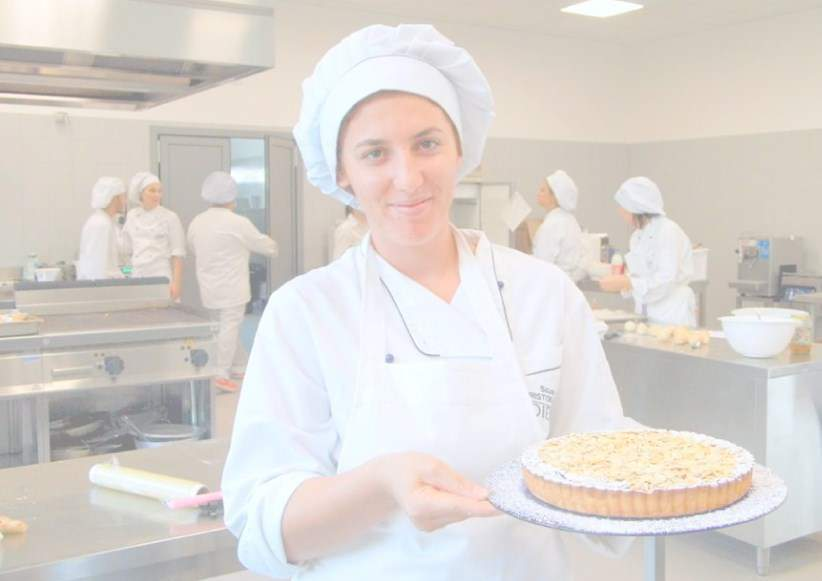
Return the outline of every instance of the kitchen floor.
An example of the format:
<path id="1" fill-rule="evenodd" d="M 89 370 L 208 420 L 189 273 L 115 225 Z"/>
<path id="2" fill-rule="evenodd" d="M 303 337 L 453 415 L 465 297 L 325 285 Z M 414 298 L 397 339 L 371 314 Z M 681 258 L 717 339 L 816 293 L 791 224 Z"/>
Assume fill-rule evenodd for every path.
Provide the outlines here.
<path id="1" fill-rule="evenodd" d="M 751 546 L 718 533 L 703 533 L 671 537 L 667 541 L 667 581 L 693 581 L 697 580 L 748 581 L 767 579 L 771 581 L 816 581 L 822 578 L 822 533 L 787 543 L 772 550 L 770 575 L 766 578 L 758 577 L 755 571 L 755 551 Z M 642 543 L 637 541 L 623 558 L 616 560 L 595 553 L 571 534 L 562 533 L 566 539 L 569 557 L 575 580 L 580 581 L 607 579 L 611 581 L 639 581 L 643 578 Z M 239 394 L 219 394 L 217 398 L 216 423 L 218 437 L 229 437 Z M 255 581 L 267 578 L 246 571 L 211 578 L 207 581 Z M 249 329 L 243 340 L 249 344 L 254 332 Z"/>

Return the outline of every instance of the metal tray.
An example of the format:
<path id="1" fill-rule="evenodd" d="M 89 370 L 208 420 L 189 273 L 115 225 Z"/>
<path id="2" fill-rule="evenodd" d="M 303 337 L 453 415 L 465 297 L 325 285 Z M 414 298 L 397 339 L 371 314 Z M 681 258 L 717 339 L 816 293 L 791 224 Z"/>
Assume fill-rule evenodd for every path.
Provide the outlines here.
<path id="1" fill-rule="evenodd" d="M 0 322 L 0 337 L 7 337 L 39 334 L 43 323 L 43 319 L 31 315 L 27 315 L 27 319 L 23 321 L 5 322 Z M 9 310 L 0 310 L 0 316 L 14 311 Z"/>

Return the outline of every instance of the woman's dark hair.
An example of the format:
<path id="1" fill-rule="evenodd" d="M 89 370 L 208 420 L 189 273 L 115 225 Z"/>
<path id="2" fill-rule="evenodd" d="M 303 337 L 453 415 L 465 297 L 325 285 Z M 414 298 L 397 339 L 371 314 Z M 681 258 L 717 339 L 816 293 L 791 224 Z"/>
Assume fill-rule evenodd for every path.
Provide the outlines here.
<path id="1" fill-rule="evenodd" d="M 662 214 L 650 213 L 641 213 L 639 214 L 633 214 L 633 223 L 636 229 L 640 229 L 644 228 L 652 219 Z"/>

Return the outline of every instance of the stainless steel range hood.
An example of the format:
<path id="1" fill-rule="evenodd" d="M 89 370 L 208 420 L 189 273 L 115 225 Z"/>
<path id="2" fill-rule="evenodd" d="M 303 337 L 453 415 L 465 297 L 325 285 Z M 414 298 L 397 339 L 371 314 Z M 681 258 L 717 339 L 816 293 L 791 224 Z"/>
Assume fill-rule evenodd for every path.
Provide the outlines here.
<path id="1" fill-rule="evenodd" d="M 0 103 L 93 108 L 144 109 L 271 68 L 274 64 L 274 27 L 272 2 L 264 0 L 0 0 Z"/>

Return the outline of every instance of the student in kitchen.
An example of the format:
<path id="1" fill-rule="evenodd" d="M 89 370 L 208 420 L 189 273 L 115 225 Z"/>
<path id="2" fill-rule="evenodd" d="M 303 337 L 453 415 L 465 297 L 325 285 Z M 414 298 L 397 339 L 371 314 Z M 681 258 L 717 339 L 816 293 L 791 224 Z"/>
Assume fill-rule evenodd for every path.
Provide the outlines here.
<path id="1" fill-rule="evenodd" d="M 492 245 L 482 232 L 453 228 L 448 217 L 457 182 L 479 164 L 495 109 L 489 85 L 470 54 L 427 25 L 373 26 L 352 33 L 327 53 L 304 84 L 301 114 L 294 133 L 312 184 L 345 204 L 356 200 L 371 229 L 359 247 L 333 262 L 289 281 L 271 296 L 257 333 L 239 403 L 222 483 L 228 528 L 239 538 L 238 557 L 249 569 L 272 576 L 305 580 L 394 579 L 434 581 L 568 579 L 567 565 L 559 533 L 498 514 L 481 484 L 491 471 L 519 456 L 528 445 L 550 435 L 613 428 L 626 422 L 587 300 L 560 269 L 506 247 Z M 596 544 L 624 544 L 625 540 L 595 539 Z"/>
<path id="2" fill-rule="evenodd" d="M 182 290 L 183 259 L 186 253 L 185 234 L 179 218 L 174 212 L 162 206 L 163 187 L 158 177 L 148 172 L 139 172 L 132 179 L 129 185 L 129 201 L 137 205 L 128 212 L 123 231 L 123 241 L 124 249 L 131 257 L 132 277 L 167 277 L 170 282 L 170 295 L 173 300 L 179 300 Z"/>
<path id="3" fill-rule="evenodd" d="M 621 292 L 626 296 L 633 296 L 637 313 L 645 314 L 653 323 L 692 326 L 696 325 L 695 294 L 688 284 L 694 271 L 691 241 L 679 225 L 665 215 L 662 195 L 657 185 L 647 177 L 635 177 L 624 182 L 615 195 L 620 215 L 634 230 L 630 239 L 630 249 L 626 257 L 627 274 L 612 274 L 601 279 L 600 285 L 603 290 L 611 292 Z"/>
<path id="4" fill-rule="evenodd" d="M 84 224 L 81 234 L 80 246 L 77 264 L 77 280 L 89 280 L 119 278 L 124 277 L 119 266 L 120 245 L 118 241 L 116 218 L 125 209 L 126 187 L 121 179 L 113 177 L 100 177 L 92 188 L 91 205 L 94 211 Z"/>
<path id="5" fill-rule="evenodd" d="M 547 211 L 543 222 L 535 232 L 532 255 L 542 260 L 556 265 L 576 282 L 585 277 L 586 271 L 582 268 L 583 250 L 582 231 L 573 213 L 577 207 L 578 190 L 573 180 L 561 169 L 551 174 L 541 182 L 536 201 Z"/>
<path id="6" fill-rule="evenodd" d="M 249 260 L 251 252 L 271 257 L 277 255 L 277 245 L 275 241 L 259 231 L 249 219 L 235 213 L 238 190 L 237 184 L 228 173 L 217 171 L 207 176 L 202 185 L 201 196 L 211 206 L 193 219 L 189 227 L 187 236 L 189 248 L 195 257 L 196 272 L 202 303 L 219 323 L 217 372 L 216 386 L 223 391 L 235 391 L 240 387 L 234 379 L 241 379 L 244 373 L 246 354 L 239 341 L 239 334 L 247 303 L 251 298 L 249 276 Z"/>

